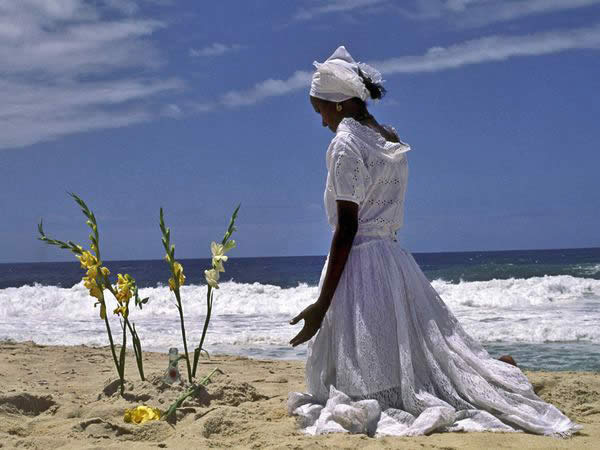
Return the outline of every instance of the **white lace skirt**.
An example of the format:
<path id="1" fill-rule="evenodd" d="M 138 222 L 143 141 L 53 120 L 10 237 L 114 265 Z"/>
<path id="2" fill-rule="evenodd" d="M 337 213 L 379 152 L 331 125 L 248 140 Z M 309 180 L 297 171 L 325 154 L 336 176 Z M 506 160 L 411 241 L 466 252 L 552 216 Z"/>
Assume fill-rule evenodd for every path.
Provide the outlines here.
<path id="1" fill-rule="evenodd" d="M 581 428 L 552 405 L 544 402 L 533 391 L 532 386 L 520 369 L 492 358 L 480 344 L 466 333 L 429 282 L 411 255 L 390 238 L 357 236 L 329 309 L 318 333 L 308 344 L 306 379 L 308 394 L 293 392 L 288 397 L 288 413 L 297 416 L 300 425 L 307 433 L 354 432 L 381 435 L 416 435 L 439 431 L 526 431 L 538 434 L 567 436 Z M 321 275 L 321 287 L 327 266 L 327 261 Z"/>

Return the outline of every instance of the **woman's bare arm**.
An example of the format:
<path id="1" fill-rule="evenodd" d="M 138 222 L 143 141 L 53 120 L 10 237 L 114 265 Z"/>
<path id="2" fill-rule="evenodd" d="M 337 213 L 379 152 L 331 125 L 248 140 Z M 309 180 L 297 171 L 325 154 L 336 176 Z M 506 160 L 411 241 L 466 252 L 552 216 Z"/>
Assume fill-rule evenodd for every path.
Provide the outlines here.
<path id="1" fill-rule="evenodd" d="M 315 303 L 311 304 L 290 321 L 292 325 L 296 324 L 299 320 L 304 319 L 305 323 L 302 329 L 290 342 L 294 347 L 309 340 L 316 334 L 329 307 L 347 261 L 358 226 L 358 204 L 348 201 L 337 200 L 337 209 L 338 223 L 332 239 L 327 270 L 321 289 L 319 297 Z"/>

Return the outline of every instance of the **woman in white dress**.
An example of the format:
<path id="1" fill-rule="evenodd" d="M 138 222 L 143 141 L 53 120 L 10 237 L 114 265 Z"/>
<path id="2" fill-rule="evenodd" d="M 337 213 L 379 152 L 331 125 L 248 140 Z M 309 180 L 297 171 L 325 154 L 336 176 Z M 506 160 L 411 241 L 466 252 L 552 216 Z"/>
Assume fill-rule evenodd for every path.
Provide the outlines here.
<path id="1" fill-rule="evenodd" d="M 290 342 L 294 347 L 309 340 L 306 368 L 307 393 L 290 392 L 287 411 L 298 418 L 300 426 L 310 434 L 333 432 L 360 432 L 372 435 L 416 435 L 439 431 L 526 431 L 544 435 L 567 436 L 581 428 L 552 405 L 541 400 L 524 374 L 517 367 L 492 358 L 480 344 L 466 333 L 426 278 L 409 252 L 397 245 L 395 234 L 403 222 L 404 198 L 408 174 L 406 152 L 411 148 L 400 140 L 394 129 L 381 126 L 366 109 L 367 98 L 379 99 L 383 94 L 381 75 L 370 66 L 356 63 L 344 47 L 339 47 L 329 59 L 316 67 L 311 86 L 310 101 L 323 123 L 335 133 L 326 155 L 328 173 L 324 197 L 328 220 L 334 231 L 331 248 L 320 279 L 318 299 L 289 322 L 293 325 L 304 319 L 304 327 Z"/>

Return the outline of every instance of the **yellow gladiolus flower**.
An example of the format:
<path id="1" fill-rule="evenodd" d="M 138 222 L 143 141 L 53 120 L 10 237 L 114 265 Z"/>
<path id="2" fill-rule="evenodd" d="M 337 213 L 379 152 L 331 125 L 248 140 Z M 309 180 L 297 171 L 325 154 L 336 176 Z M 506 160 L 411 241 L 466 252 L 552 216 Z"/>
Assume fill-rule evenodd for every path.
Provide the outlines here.
<path id="1" fill-rule="evenodd" d="M 128 316 L 128 306 L 124 305 L 126 306 L 120 306 L 116 308 L 113 312 L 113 314 L 120 315 L 125 318 Z"/>
<path id="2" fill-rule="evenodd" d="M 117 289 L 118 291 L 116 295 L 117 300 L 121 303 L 128 301 L 133 295 L 132 289 L 133 287 L 133 281 L 128 274 L 123 275 L 119 273 L 117 276 L 118 279 L 117 284 Z"/>
<path id="3" fill-rule="evenodd" d="M 97 286 L 96 281 L 95 279 L 84 276 L 82 279 L 84 283 L 84 285 L 87 289 L 91 289 L 92 287 Z"/>
<path id="4" fill-rule="evenodd" d="M 87 269 L 93 266 L 97 266 L 98 262 L 95 256 L 93 255 L 88 251 L 84 251 L 81 255 L 76 257 L 79 259 L 82 268 Z"/>
<path id="5" fill-rule="evenodd" d="M 98 299 L 102 299 L 103 298 L 103 294 L 101 289 L 97 286 L 95 286 L 90 289 L 90 295 Z"/>
<path id="6" fill-rule="evenodd" d="M 148 421 L 155 420 L 160 420 L 162 413 L 158 408 L 154 408 L 147 406 L 143 405 L 132 409 L 126 409 L 124 415 L 124 422 L 129 423 L 142 424 Z"/>
<path id="7" fill-rule="evenodd" d="M 98 271 L 98 266 L 90 266 L 88 269 L 87 273 L 87 277 L 91 279 L 96 279 Z"/>
<path id="8" fill-rule="evenodd" d="M 176 277 L 177 275 L 178 281 L 180 286 L 184 284 L 185 280 L 185 276 L 183 272 L 183 268 L 181 264 L 178 262 L 174 262 L 174 270 Z"/>
<path id="9" fill-rule="evenodd" d="M 205 278 L 208 284 L 215 289 L 219 288 L 218 284 L 219 276 L 219 272 L 215 269 L 211 269 L 209 270 L 205 270 Z"/>
<path id="10" fill-rule="evenodd" d="M 181 264 L 179 262 L 175 261 L 173 265 L 174 272 L 178 282 L 178 287 L 176 284 L 175 279 L 174 277 L 169 278 L 169 284 L 170 290 L 174 291 L 176 288 L 182 286 L 185 282 L 186 277 L 185 276 L 183 272 L 183 268 Z"/>
<path id="11" fill-rule="evenodd" d="M 181 264 L 179 262 L 175 261 L 174 264 L 174 271 L 176 275 L 181 272 L 181 273 L 183 272 L 183 268 Z"/>
<path id="12" fill-rule="evenodd" d="M 106 267 L 101 267 L 100 270 L 103 275 L 106 276 L 110 275 L 110 272 L 108 268 Z"/>
<path id="13" fill-rule="evenodd" d="M 119 302 L 124 302 L 129 300 L 132 296 L 132 294 L 130 290 L 128 289 L 123 289 L 118 291 L 116 297 Z"/>
<path id="14" fill-rule="evenodd" d="M 98 299 L 102 299 L 103 297 L 103 292 L 101 286 L 97 285 L 96 279 L 88 276 L 84 276 L 82 279 L 86 288 L 89 289 L 89 294 L 94 297 Z"/>
<path id="15" fill-rule="evenodd" d="M 121 273 L 117 274 L 118 282 L 116 283 L 120 286 L 121 286 L 125 285 L 130 283 L 129 282 L 126 278 L 126 274 L 124 277 Z"/>

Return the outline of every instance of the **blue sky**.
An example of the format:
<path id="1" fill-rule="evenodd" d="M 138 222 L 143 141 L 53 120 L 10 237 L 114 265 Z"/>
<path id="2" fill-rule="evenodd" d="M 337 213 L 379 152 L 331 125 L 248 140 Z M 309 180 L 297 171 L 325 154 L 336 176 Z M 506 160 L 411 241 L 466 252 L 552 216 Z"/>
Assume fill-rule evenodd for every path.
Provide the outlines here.
<path id="1" fill-rule="evenodd" d="M 600 144 L 600 0 L 464 0 L 232 1 L 210 2 L 154 0 L 17 0 L 0 3 L 0 208 L 0 262 L 69 260 L 73 257 L 36 240 L 36 224 L 42 216 L 49 236 L 85 242 L 88 234 L 82 216 L 65 191 L 73 191 L 85 199 L 98 216 L 104 259 L 149 259 L 162 257 L 157 211 L 163 206 L 179 258 L 208 257 L 210 241 L 221 238 L 232 209 L 241 202 L 235 256 L 326 254 L 331 240 L 321 199 L 326 173 L 324 154 L 331 136 L 307 101 L 313 60 L 325 60 L 338 45 L 344 45 L 357 60 L 371 63 L 383 71 L 389 95 L 369 107 L 379 121 L 396 126 L 402 139 L 411 145 L 405 224 L 399 235 L 404 246 L 413 252 L 600 246 Z"/>

